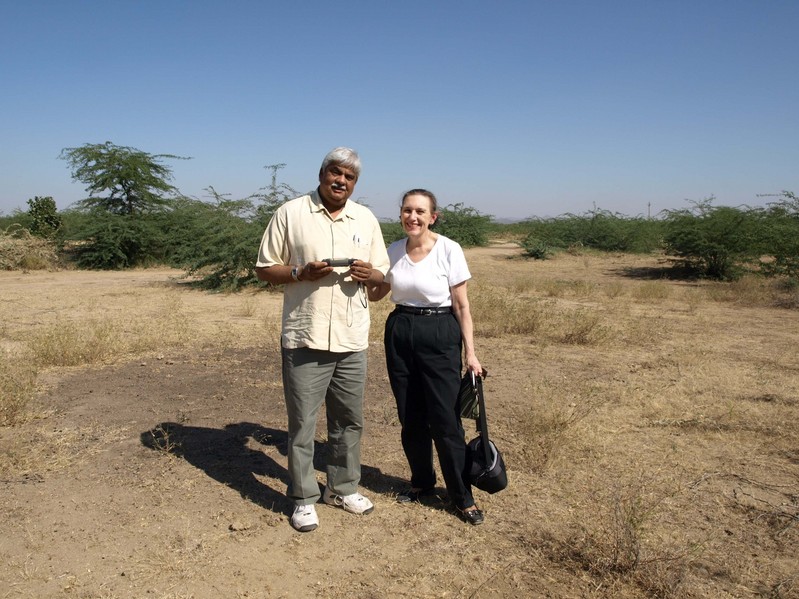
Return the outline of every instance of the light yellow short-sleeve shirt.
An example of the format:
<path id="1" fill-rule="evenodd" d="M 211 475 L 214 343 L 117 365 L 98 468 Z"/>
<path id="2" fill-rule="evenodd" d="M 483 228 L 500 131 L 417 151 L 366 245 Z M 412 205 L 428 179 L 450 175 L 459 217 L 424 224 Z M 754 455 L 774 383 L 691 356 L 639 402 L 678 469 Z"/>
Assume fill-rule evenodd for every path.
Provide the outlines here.
<path id="1" fill-rule="evenodd" d="M 316 190 L 310 194 L 288 201 L 277 209 L 264 232 L 256 266 L 291 265 L 301 266 L 309 262 L 333 258 L 353 258 L 369 262 L 385 275 L 390 265 L 379 223 L 369 209 L 349 199 L 334 221 L 325 208 Z M 334 352 L 362 351 L 368 347 L 370 320 L 365 287 L 346 275 L 348 267 L 340 267 L 318 281 L 300 281 L 287 284 L 284 289 L 282 325 L 282 345 L 287 349 L 306 347 Z"/>

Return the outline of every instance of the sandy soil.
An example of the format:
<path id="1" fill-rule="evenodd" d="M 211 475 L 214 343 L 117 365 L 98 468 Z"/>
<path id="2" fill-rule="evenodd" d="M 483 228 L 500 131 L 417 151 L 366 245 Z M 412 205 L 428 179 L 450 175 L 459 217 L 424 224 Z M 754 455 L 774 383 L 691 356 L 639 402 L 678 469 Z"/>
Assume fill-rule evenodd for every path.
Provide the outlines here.
<path id="1" fill-rule="evenodd" d="M 393 497 L 405 484 L 407 472 L 379 341 L 372 342 L 366 405 L 362 490 L 377 504 L 374 513 L 360 517 L 320 504 L 321 527 L 311 534 L 296 533 L 288 523 L 285 410 L 282 401 L 277 340 L 263 323 L 279 315 L 280 295 L 267 293 L 247 296 L 259 306 L 254 317 L 241 308 L 244 298 L 175 288 L 174 271 L 155 269 L 120 273 L 0 273 L 0 300 L 18 316 L 4 325 L 10 329 L 35 325 L 82 303 L 80 296 L 149 298 L 150 292 L 176 294 L 194 326 L 241 328 L 251 330 L 220 346 L 207 338 L 189 348 L 169 349 L 94 366 L 52 369 L 42 373 L 35 407 L 40 417 L 22 425 L 0 429 L 0 444 L 9 465 L 0 482 L 0 597 L 204 598 L 237 597 L 615 597 L 676 596 L 713 597 L 794 596 L 796 525 L 790 522 L 779 535 L 764 522 L 767 512 L 731 496 L 735 491 L 752 494 L 756 477 L 784 490 L 775 498 L 796 502 L 799 446 L 764 452 L 765 442 L 742 443 L 748 431 L 734 428 L 735 444 L 720 426 L 725 408 L 716 411 L 705 387 L 682 393 L 704 408 L 667 407 L 659 403 L 658 390 L 682 385 L 678 330 L 693 317 L 686 301 L 647 307 L 646 328 L 664 331 L 662 343 L 630 352 L 623 342 L 603 350 L 536 343 L 528 337 L 478 339 L 479 355 L 491 374 L 486 384 L 496 438 L 507 457 L 511 487 L 493 496 L 475 492 L 487 524 L 473 528 L 457 519 L 445 504 L 399 506 Z M 663 551 L 648 553 L 651 586 L 632 576 L 597 575 L 587 565 L 590 552 L 579 541 L 582 523 L 605 517 L 604 491 L 613 489 L 612 478 L 631 471 L 652 475 L 634 490 L 661 510 L 650 527 Z M 468 252 L 476 280 L 484 284 L 502 271 L 504 278 L 588 276 L 597 281 L 630 283 L 623 270 L 637 259 L 620 256 L 534 264 L 508 259 L 516 253 L 511 245 Z M 534 395 L 561 394 L 555 401 L 573 407 L 582 401 L 576 389 L 600 395 L 612 385 L 611 398 L 552 450 L 560 454 L 533 469 L 534 418 L 543 419 L 543 409 L 528 413 Z M 779 351 L 770 351 L 755 339 L 749 360 L 776 361 L 795 375 L 798 363 L 788 353 L 798 320 L 795 312 L 726 308 L 730 324 L 751 320 Z M 781 409 L 785 428 L 796 427 L 798 392 L 788 382 L 771 405 L 761 400 L 756 409 Z M 324 419 L 320 420 L 317 453 L 319 481 L 324 482 Z M 680 418 L 697 421 L 702 412 L 708 428 L 673 425 Z M 768 432 L 794 443 L 794 434 L 769 423 Z M 686 582 L 669 584 L 668 568 Z M 697 318 L 724 319 L 710 309 Z M 736 342 L 719 338 L 720 353 Z M 139 317 L 136 306 L 126 306 L 131 319 Z M 751 467 L 752 451 L 757 452 L 759 469 Z M 769 393 L 767 383 L 750 398 Z M 583 562 L 571 554 L 582 547 Z"/>

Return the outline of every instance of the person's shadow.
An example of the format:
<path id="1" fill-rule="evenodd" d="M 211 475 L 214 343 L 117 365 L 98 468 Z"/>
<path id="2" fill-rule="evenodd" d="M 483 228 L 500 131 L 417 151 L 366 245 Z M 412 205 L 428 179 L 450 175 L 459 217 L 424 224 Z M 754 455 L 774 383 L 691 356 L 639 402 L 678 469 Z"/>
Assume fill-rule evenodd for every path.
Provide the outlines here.
<path id="1" fill-rule="evenodd" d="M 182 458 L 214 479 L 238 491 L 241 496 L 266 509 L 288 515 L 294 508 L 281 490 L 274 489 L 256 477 L 263 476 L 279 480 L 285 485 L 289 484 L 288 471 L 261 450 L 248 447 L 250 439 L 265 447 L 275 447 L 281 455 L 287 456 L 287 432 L 264 427 L 255 423 L 244 422 L 226 425 L 223 429 L 190 426 L 172 422 L 163 422 L 140 434 L 141 443 L 146 447 Z M 397 492 L 406 482 L 396 477 L 385 475 L 377 468 L 362 465 L 361 485 L 379 493 Z M 327 447 L 322 443 L 315 442 L 314 453 L 314 468 L 319 471 L 325 472 Z"/>

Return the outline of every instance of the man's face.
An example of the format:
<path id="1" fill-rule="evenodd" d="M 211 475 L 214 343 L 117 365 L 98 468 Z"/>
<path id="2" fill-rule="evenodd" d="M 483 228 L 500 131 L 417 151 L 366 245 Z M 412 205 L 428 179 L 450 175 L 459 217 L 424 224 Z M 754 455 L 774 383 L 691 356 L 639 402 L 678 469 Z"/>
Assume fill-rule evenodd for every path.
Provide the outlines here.
<path id="1" fill-rule="evenodd" d="M 343 208 L 347 200 L 353 193 L 358 177 L 352 169 L 336 164 L 331 164 L 321 171 L 319 177 L 320 186 L 319 187 L 321 196 L 326 208 L 330 211 L 335 211 Z"/>

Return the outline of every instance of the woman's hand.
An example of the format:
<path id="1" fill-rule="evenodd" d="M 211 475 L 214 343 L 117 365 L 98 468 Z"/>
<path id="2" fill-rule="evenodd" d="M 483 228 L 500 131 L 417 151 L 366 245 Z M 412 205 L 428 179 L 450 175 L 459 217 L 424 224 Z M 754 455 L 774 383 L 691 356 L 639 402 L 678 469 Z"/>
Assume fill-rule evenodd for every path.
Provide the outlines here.
<path id="1" fill-rule="evenodd" d="M 473 372 L 476 376 L 480 376 L 485 377 L 486 371 L 482 367 L 477 357 L 472 353 L 471 355 L 467 354 L 466 359 L 466 367 L 468 371 Z"/>

